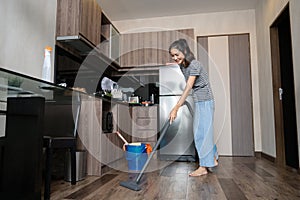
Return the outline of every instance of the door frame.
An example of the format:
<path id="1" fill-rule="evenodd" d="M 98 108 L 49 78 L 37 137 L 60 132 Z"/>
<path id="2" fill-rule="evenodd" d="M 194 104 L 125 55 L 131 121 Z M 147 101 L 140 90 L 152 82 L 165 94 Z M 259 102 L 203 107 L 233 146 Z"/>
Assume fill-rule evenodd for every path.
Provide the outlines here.
<path id="1" fill-rule="evenodd" d="M 274 115 L 275 132 L 276 156 L 275 161 L 278 165 L 283 166 L 285 166 L 285 146 L 283 122 L 283 107 L 281 102 L 278 97 L 279 97 L 279 89 L 277 88 L 281 88 L 281 79 L 280 74 L 281 76 L 280 63 L 279 41 L 278 28 L 276 27 L 272 27 L 271 25 L 270 30 L 271 50 L 272 72 L 273 93 Z"/>
<path id="2" fill-rule="evenodd" d="M 282 88 L 290 90 L 288 93 L 287 99 L 293 99 L 292 103 L 295 104 L 295 94 L 290 91 L 295 91 L 295 84 L 290 82 L 287 86 L 287 83 L 282 80 L 286 80 L 294 81 L 294 73 L 292 68 L 288 70 L 288 76 L 281 74 L 286 74 L 281 71 L 283 67 L 281 63 L 287 59 L 281 61 L 282 55 L 280 48 L 280 33 L 279 28 L 282 21 L 286 19 L 286 14 L 290 19 L 289 10 L 289 3 L 287 5 L 271 25 L 270 28 L 270 42 L 271 50 L 272 72 L 273 92 L 274 114 L 275 131 L 276 149 L 276 155 L 275 162 L 280 166 L 284 167 L 288 166 L 288 161 L 291 165 L 291 158 L 293 159 L 297 157 L 298 164 L 299 162 L 299 154 L 288 157 L 285 155 L 287 154 L 286 149 L 287 148 L 286 143 L 290 141 L 295 135 L 286 135 L 287 127 L 289 127 L 288 131 L 292 129 L 291 127 L 297 126 L 295 120 L 294 124 L 292 119 L 292 124 L 287 124 L 287 120 L 286 114 L 294 114 L 287 110 L 286 104 L 286 99 L 284 104 L 282 100 L 282 95 L 285 91 L 282 90 Z M 286 65 L 293 68 L 293 58 L 289 57 L 291 64 Z M 298 149 L 298 143 L 294 147 Z M 287 151 L 291 152 L 291 146 Z M 298 137 L 297 133 L 291 132 Z M 297 166 L 293 166 L 299 168 L 299 164 Z M 289 137 L 287 141 L 284 140 Z M 290 75 L 292 78 L 290 80 Z M 295 118 L 297 117 L 295 113 Z M 294 143 L 290 145 L 295 145 Z"/>

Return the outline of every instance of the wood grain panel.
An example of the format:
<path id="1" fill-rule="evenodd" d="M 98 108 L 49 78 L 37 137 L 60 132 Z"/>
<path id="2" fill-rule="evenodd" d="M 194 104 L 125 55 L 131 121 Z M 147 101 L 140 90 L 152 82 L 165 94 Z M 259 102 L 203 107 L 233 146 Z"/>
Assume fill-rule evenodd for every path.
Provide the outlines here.
<path id="1" fill-rule="evenodd" d="M 173 39 L 171 39 L 171 31 L 160 31 L 162 32 L 158 32 L 158 45 L 157 43 L 158 49 L 158 63 L 162 65 L 166 64 L 166 63 L 171 61 L 171 58 L 169 54 L 168 49 L 171 43 L 172 41 L 173 43 Z"/>
<path id="2" fill-rule="evenodd" d="M 121 40 L 121 50 L 120 54 L 121 58 L 120 57 L 121 67 L 133 67 L 138 66 L 139 62 L 139 33 L 131 33 L 129 34 L 122 34 L 121 37 L 120 42 Z"/>
<path id="3" fill-rule="evenodd" d="M 84 36 L 92 43 L 95 45 L 99 45 L 100 43 L 101 23 L 101 9 L 97 1 L 95 0 L 81 0 L 81 10 L 80 29 L 80 33 Z"/>
<path id="4" fill-rule="evenodd" d="M 102 112 L 101 114 L 102 106 L 102 100 L 95 98 L 91 98 L 84 96 L 82 96 L 81 110 L 80 115 L 78 129 L 78 133 L 79 139 L 81 144 L 79 148 L 87 150 L 88 155 L 87 156 L 87 175 L 96 175 L 101 176 L 101 162 L 100 164 L 101 158 L 101 134 L 102 130 L 101 126 Z"/>
<path id="5" fill-rule="evenodd" d="M 194 37 L 194 29 L 180 29 L 182 30 L 178 30 L 177 33 L 176 39 L 186 39 L 187 42 L 192 52 L 195 53 L 196 51 L 195 46 L 196 48 L 196 43 Z"/>
<path id="6" fill-rule="evenodd" d="M 60 0 L 57 5 L 57 14 L 56 31 L 56 35 L 59 36 L 73 35 L 77 35 L 79 30 L 80 26 L 78 18 L 80 14 L 80 0 Z"/>
<path id="7" fill-rule="evenodd" d="M 133 138 L 132 139 L 133 141 L 142 142 L 153 142 L 157 141 L 158 123 L 157 111 L 158 107 L 156 106 L 151 106 L 149 107 L 132 107 L 132 134 Z"/>
<path id="8" fill-rule="evenodd" d="M 157 48 L 157 32 L 145 32 L 140 34 L 140 40 L 141 44 L 140 47 L 142 51 L 141 50 L 140 58 L 140 62 L 139 66 L 154 66 L 158 65 L 157 60 L 158 55 Z"/>
<path id="9" fill-rule="evenodd" d="M 185 38 L 188 42 L 192 49 L 194 49 L 194 29 L 183 29 L 181 30 L 160 31 L 156 32 L 144 32 L 138 33 L 122 34 L 121 41 L 121 66 L 124 67 L 154 66 L 160 65 L 164 65 L 168 62 L 171 62 L 171 58 L 169 54 L 168 49 L 171 43 L 180 38 Z"/>
<path id="10" fill-rule="evenodd" d="M 127 105 L 118 104 L 118 130 L 122 135 L 128 142 L 131 142 L 132 122 L 131 124 L 132 117 L 131 119 L 131 110 L 129 106 Z"/>
<path id="11" fill-rule="evenodd" d="M 209 49 L 208 48 L 208 37 L 197 37 L 197 58 L 203 65 L 207 72 L 209 72 L 208 68 L 209 64 L 209 63 L 208 59 L 209 61 L 208 53 Z"/>
<path id="12" fill-rule="evenodd" d="M 97 46 L 100 42 L 101 24 L 101 9 L 96 0 L 59 0 L 57 4 L 57 13 L 56 32 L 56 36 L 77 36 L 80 34 L 87 40 L 93 44 Z"/>
<path id="13" fill-rule="evenodd" d="M 235 156 L 254 156 L 254 138 L 253 133 L 252 100 L 251 78 L 250 63 L 250 53 L 249 38 L 249 34 L 242 34 L 240 35 L 230 35 L 228 38 L 229 51 L 230 75 L 230 90 L 231 112 L 232 141 L 232 154 Z"/>

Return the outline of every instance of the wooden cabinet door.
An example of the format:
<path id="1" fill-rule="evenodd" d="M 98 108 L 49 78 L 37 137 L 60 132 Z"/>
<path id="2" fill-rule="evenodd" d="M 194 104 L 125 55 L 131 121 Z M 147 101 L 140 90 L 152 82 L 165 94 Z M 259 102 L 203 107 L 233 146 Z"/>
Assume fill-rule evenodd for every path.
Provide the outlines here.
<path id="1" fill-rule="evenodd" d="M 130 34 L 122 34 L 121 37 L 120 42 L 121 40 L 121 50 L 120 54 L 121 58 L 121 66 L 124 67 L 134 67 L 139 65 L 139 33 L 132 33 Z"/>
<path id="2" fill-rule="evenodd" d="M 80 19 L 80 33 L 87 39 L 92 43 L 95 45 L 99 45 L 100 44 L 101 24 L 101 9 L 97 1 L 95 0 L 81 0 L 81 6 L 82 4 Z"/>
<path id="3" fill-rule="evenodd" d="M 158 33 L 156 32 L 141 32 L 143 33 L 138 33 L 122 34 L 120 42 L 121 42 L 121 51 L 120 53 L 121 59 L 120 63 L 121 67 L 129 67 L 150 66 L 154 66 L 158 65 L 157 60 L 158 51 L 157 50 L 157 45 Z"/>
<path id="4" fill-rule="evenodd" d="M 128 142 L 131 142 L 132 129 L 131 122 L 132 119 L 131 114 L 130 107 L 127 105 L 118 104 L 118 130 L 122 135 Z"/>
<path id="5" fill-rule="evenodd" d="M 158 54 L 157 47 L 157 39 L 158 33 L 156 32 L 145 32 L 143 33 L 139 33 L 139 49 L 140 47 L 139 54 L 139 66 L 154 66 L 158 65 L 158 61 L 157 58 Z"/>
<path id="6" fill-rule="evenodd" d="M 171 62 L 171 58 L 168 51 L 170 44 L 174 41 L 175 41 L 176 36 L 175 38 L 176 31 L 162 31 L 158 33 L 158 63 L 161 65 L 163 65 L 169 62 Z"/>
<path id="7" fill-rule="evenodd" d="M 80 10 L 80 1 L 82 0 L 58 0 L 57 3 L 57 12 L 56 31 L 56 35 L 59 36 L 73 36 L 78 35 L 78 31 L 80 26 L 79 22 Z"/>
<path id="8" fill-rule="evenodd" d="M 100 145 L 101 141 L 101 134 L 102 130 L 101 125 L 102 113 L 100 112 L 102 109 L 102 100 L 95 98 L 89 98 L 83 95 L 82 96 L 81 107 L 79 119 L 78 130 L 78 149 L 87 149 L 87 175 L 101 175 L 101 158 L 102 150 Z"/>
<path id="9" fill-rule="evenodd" d="M 132 131 L 133 141 L 142 142 L 147 142 L 152 141 L 150 142 L 156 141 L 157 131 L 158 130 L 157 123 L 157 106 L 153 106 L 149 107 L 133 107 L 132 110 Z"/>
<path id="10" fill-rule="evenodd" d="M 186 38 L 192 50 L 194 50 L 194 29 L 183 29 L 181 30 L 162 31 L 156 32 L 147 32 L 137 33 L 123 34 L 121 38 L 121 67 L 126 67 L 149 66 L 155 66 L 164 65 L 168 62 L 171 62 L 171 58 L 169 54 L 168 49 L 171 43 L 180 38 Z"/>
<path id="11" fill-rule="evenodd" d="M 56 35 L 59 36 L 78 36 L 79 34 L 93 44 L 97 46 L 100 42 L 101 22 L 101 9 L 96 0 L 57 0 L 57 12 Z"/>

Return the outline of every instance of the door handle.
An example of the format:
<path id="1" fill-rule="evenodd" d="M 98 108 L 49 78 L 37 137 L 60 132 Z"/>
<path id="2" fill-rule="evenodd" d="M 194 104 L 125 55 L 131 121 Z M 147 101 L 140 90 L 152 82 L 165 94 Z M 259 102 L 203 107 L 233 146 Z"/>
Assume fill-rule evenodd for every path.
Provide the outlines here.
<path id="1" fill-rule="evenodd" d="M 282 88 L 279 88 L 279 100 L 282 100 L 283 90 Z"/>

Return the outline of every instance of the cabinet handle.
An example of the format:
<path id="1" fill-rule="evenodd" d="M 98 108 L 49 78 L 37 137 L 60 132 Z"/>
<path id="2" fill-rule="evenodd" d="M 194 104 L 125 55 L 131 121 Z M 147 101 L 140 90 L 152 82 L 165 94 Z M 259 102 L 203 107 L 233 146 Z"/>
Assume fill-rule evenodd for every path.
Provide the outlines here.
<path id="1" fill-rule="evenodd" d="M 282 101 L 283 89 L 281 88 L 279 88 L 279 100 Z"/>

